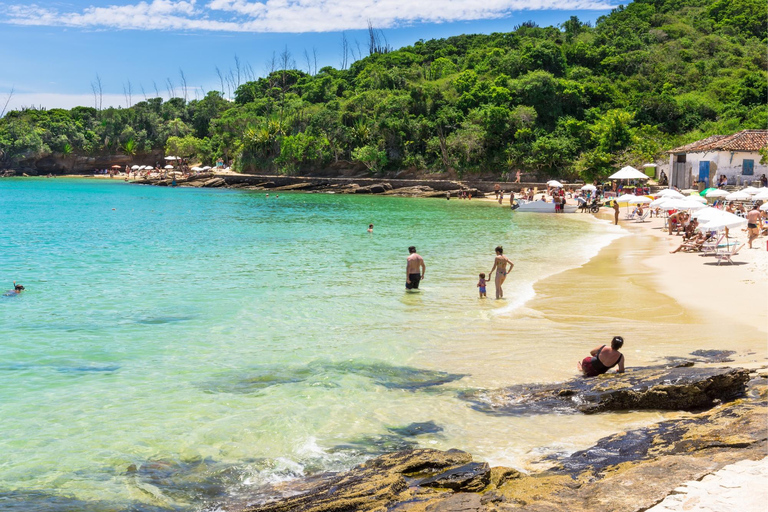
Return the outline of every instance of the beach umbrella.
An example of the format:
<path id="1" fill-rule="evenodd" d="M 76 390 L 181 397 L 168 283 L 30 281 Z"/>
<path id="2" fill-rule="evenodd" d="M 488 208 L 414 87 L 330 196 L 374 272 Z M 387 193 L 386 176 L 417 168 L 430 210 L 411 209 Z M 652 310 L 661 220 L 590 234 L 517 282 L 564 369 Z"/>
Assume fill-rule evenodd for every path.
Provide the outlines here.
<path id="1" fill-rule="evenodd" d="M 619 171 L 609 177 L 608 179 L 613 180 L 627 180 L 638 179 L 645 180 L 649 179 L 649 176 L 634 168 L 630 166 L 626 166 Z"/>
<path id="2" fill-rule="evenodd" d="M 725 211 L 720 211 L 720 213 L 706 221 L 700 226 L 707 231 L 718 231 L 725 228 L 732 229 L 744 226 L 747 222 L 746 219 Z"/>
<path id="3" fill-rule="evenodd" d="M 653 194 L 659 197 L 676 198 L 683 198 L 684 196 L 680 193 L 673 189 L 665 189 Z"/>
<path id="4" fill-rule="evenodd" d="M 765 203 L 761 205 L 759 209 L 763 211 L 768 211 L 768 203 Z"/>
<path id="5" fill-rule="evenodd" d="M 725 199 L 729 201 L 747 201 L 751 199 L 751 195 L 747 193 L 741 191 L 737 191 L 739 192 L 734 192 L 727 195 Z"/>
<path id="6" fill-rule="evenodd" d="M 706 203 L 703 204 L 695 200 L 691 199 L 685 199 L 681 201 L 686 204 L 685 209 L 690 210 L 698 210 L 702 209 L 707 208 L 707 207 Z"/>
<path id="7" fill-rule="evenodd" d="M 707 188 L 700 192 L 698 192 L 700 196 L 705 197 L 708 193 L 719 189 L 715 188 L 709 187 L 711 188 Z"/>
<path id="8" fill-rule="evenodd" d="M 740 192 L 745 193 L 750 195 L 754 195 L 760 192 L 760 189 L 750 186 L 747 187 L 739 191 Z"/>
<path id="9" fill-rule="evenodd" d="M 722 198 L 728 196 L 730 193 L 724 190 L 720 189 L 708 189 L 711 191 L 705 194 L 706 199 L 707 198 Z"/>
<path id="10" fill-rule="evenodd" d="M 173 169 L 173 166 L 171 165 L 167 165 L 163 168 L 168 169 Z"/>
<path id="11" fill-rule="evenodd" d="M 768 188 L 759 189 L 761 190 L 761 191 L 755 194 L 752 198 L 754 200 L 759 200 L 764 201 L 768 200 Z"/>
<path id="12" fill-rule="evenodd" d="M 174 161 L 172 160 L 177 160 L 177 157 L 175 156 L 168 156 L 164 157 L 165 160 Z"/>
<path id="13" fill-rule="evenodd" d="M 638 196 L 628 202 L 631 204 L 649 204 L 653 201 L 649 198 L 644 196 Z"/>
<path id="14" fill-rule="evenodd" d="M 653 163 L 647 163 L 643 165 L 644 168 L 653 167 L 657 167 L 657 164 Z"/>
<path id="15" fill-rule="evenodd" d="M 560 182 L 556 180 L 551 180 L 547 182 L 547 186 L 555 188 L 563 188 L 563 184 Z"/>
<path id="16" fill-rule="evenodd" d="M 663 207 L 666 202 L 671 200 L 671 198 L 661 197 L 654 200 L 649 203 L 649 206 L 654 208 L 659 207 Z"/>
<path id="17" fill-rule="evenodd" d="M 637 196 L 633 194 L 624 194 L 618 197 L 614 200 L 618 203 L 625 203 L 629 204 L 632 200 L 637 198 L 639 196 Z"/>
<path id="18" fill-rule="evenodd" d="M 138 165 L 134 165 L 130 168 L 133 170 L 139 170 L 141 167 Z"/>
<path id="19" fill-rule="evenodd" d="M 120 169 L 123 167 L 119 165 L 112 165 L 111 168 L 116 169 Z"/>
<path id="20" fill-rule="evenodd" d="M 706 204 L 707 200 L 703 197 L 697 194 L 693 194 L 685 198 L 686 201 L 690 201 L 697 202 L 702 204 Z"/>
<path id="21" fill-rule="evenodd" d="M 581 190 L 590 191 L 596 191 L 597 187 L 591 184 L 587 184 L 583 186 L 582 185 Z"/>

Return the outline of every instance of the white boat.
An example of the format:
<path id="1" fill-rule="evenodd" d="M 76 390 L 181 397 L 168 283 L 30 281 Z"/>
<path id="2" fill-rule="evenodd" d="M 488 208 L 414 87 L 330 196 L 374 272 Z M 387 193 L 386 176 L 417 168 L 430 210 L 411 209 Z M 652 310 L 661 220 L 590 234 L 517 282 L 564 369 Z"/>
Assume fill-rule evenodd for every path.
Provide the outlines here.
<path id="1" fill-rule="evenodd" d="M 537 201 L 516 200 L 515 203 L 518 207 L 512 209 L 516 212 L 524 212 L 547 213 L 555 213 L 555 204 L 551 202 Z M 578 205 L 569 204 L 565 204 L 563 213 L 574 213 L 578 210 Z"/>

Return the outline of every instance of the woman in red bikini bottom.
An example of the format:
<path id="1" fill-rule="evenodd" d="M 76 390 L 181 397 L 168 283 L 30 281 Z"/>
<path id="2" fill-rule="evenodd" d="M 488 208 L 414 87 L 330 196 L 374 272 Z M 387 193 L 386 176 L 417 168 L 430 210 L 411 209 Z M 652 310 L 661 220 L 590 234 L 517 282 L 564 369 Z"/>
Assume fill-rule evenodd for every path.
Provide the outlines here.
<path id="1" fill-rule="evenodd" d="M 610 348 L 603 345 L 594 349 L 590 352 L 591 356 L 584 358 L 581 362 L 577 363 L 578 368 L 583 373 L 585 377 L 593 377 L 605 373 L 611 368 L 618 364 L 618 373 L 624 373 L 624 356 L 618 351 L 623 345 L 624 341 L 621 336 L 615 336 L 612 340 Z"/>

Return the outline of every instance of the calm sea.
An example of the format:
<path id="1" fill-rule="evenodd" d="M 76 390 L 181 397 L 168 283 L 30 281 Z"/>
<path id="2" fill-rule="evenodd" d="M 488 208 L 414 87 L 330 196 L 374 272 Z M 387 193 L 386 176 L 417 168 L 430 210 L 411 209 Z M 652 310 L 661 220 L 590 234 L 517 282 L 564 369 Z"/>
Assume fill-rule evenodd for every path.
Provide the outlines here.
<path id="1" fill-rule="evenodd" d="M 105 180 L 45 179 L 0 179 L 0 291 L 11 289 L 14 279 L 28 288 L 21 296 L 0 298 L 0 510 L 193 510 L 212 500 L 257 488 L 260 484 L 322 470 L 346 468 L 378 452 L 412 446 L 454 447 L 491 456 L 505 449 L 505 432 L 496 418 L 484 418 L 456 397 L 456 391 L 481 381 L 494 364 L 491 358 L 461 374 L 441 366 L 441 353 L 471 343 L 483 349 L 484 333 L 533 296 L 533 282 L 584 262 L 616 235 L 609 226 L 569 216 L 511 214 L 509 210 L 487 202 L 346 195 L 270 193 L 245 191 L 146 187 Z M 489 271 L 499 243 L 517 264 L 506 285 L 507 301 L 477 299 L 477 273 Z M 427 269 L 420 293 L 404 292 L 405 258 L 410 244 L 426 259 Z M 565 431 L 516 433 L 516 441 L 530 448 L 566 435 Z M 506 353 L 531 340 L 507 338 Z M 470 424 L 488 426 L 486 435 L 468 432 Z"/>

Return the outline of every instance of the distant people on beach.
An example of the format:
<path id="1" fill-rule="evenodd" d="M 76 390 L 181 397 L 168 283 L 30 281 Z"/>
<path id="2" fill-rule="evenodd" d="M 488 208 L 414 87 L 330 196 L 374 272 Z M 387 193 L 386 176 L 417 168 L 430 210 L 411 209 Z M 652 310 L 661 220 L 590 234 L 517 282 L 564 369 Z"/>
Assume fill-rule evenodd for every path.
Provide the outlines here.
<path id="1" fill-rule="evenodd" d="M 368 229 L 367 228 L 368 233 L 372 233 L 373 231 L 374 226 L 373 224 L 369 224 Z"/>
<path id="2" fill-rule="evenodd" d="M 766 177 L 766 174 L 762 174 L 759 181 L 760 181 L 761 188 L 762 187 L 768 187 L 768 177 Z"/>
<path id="3" fill-rule="evenodd" d="M 582 372 L 585 377 L 591 377 L 606 373 L 611 368 L 618 365 L 617 373 L 623 373 L 625 369 L 625 361 L 623 355 L 619 350 L 623 345 L 624 341 L 621 336 L 614 336 L 609 347 L 603 345 L 594 349 L 590 352 L 591 356 L 585 358 L 577 364 L 578 369 Z"/>
<path id="4" fill-rule="evenodd" d="M 521 179 L 521 171 L 519 170 L 517 170 L 515 176 L 515 183 L 520 183 Z"/>
<path id="5" fill-rule="evenodd" d="M 479 291 L 479 297 L 481 298 L 485 298 L 486 296 L 486 281 L 484 272 L 479 274 L 479 279 L 477 285 L 477 287 Z"/>
<path id="6" fill-rule="evenodd" d="M 419 288 L 420 281 L 424 279 L 425 269 L 425 264 L 423 259 L 416 251 L 415 246 L 410 246 L 408 250 L 410 255 L 407 257 L 406 276 L 406 289 L 409 290 Z"/>
<path id="7" fill-rule="evenodd" d="M 750 212 L 746 214 L 748 235 L 748 244 L 750 249 L 753 249 L 752 244 L 754 240 L 758 237 L 760 233 L 759 224 L 761 221 L 761 214 L 758 206 L 754 206 Z"/>
<path id="8" fill-rule="evenodd" d="M 614 200 L 613 202 L 614 214 L 614 225 L 618 225 L 620 210 L 618 202 Z"/>
<path id="9" fill-rule="evenodd" d="M 499 182 L 494 185 L 494 191 L 495 197 L 498 201 L 499 198 L 499 195 L 501 191 Z"/>
<path id="10" fill-rule="evenodd" d="M 13 283 L 14 287 L 12 290 L 9 290 L 3 294 L 6 296 L 13 296 L 21 294 L 25 289 L 24 285 L 18 284 L 14 281 Z"/>
<path id="11" fill-rule="evenodd" d="M 502 286 L 508 274 L 514 266 L 513 262 L 508 257 L 503 254 L 503 247 L 498 245 L 495 249 L 496 257 L 495 255 L 494 264 L 489 274 L 489 275 L 493 275 L 495 269 L 496 271 L 495 281 L 496 295 L 496 299 L 503 299 L 503 291 Z"/>

